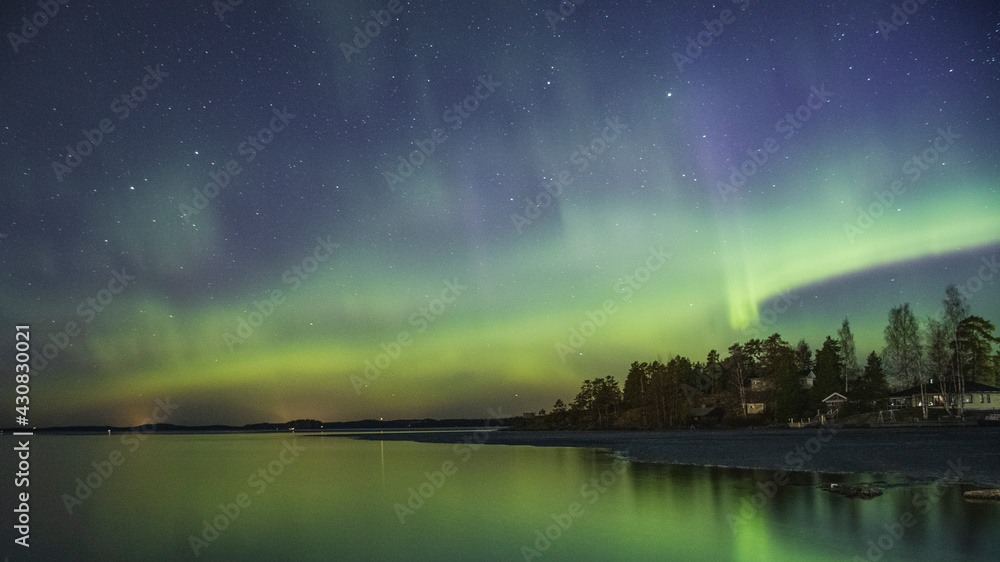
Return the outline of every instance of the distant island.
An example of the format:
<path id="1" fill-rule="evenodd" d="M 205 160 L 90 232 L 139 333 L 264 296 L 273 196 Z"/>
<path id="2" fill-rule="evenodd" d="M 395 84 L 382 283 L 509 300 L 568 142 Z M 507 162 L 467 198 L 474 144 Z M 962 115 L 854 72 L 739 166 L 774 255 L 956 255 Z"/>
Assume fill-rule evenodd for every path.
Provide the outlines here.
<path id="1" fill-rule="evenodd" d="M 257 423 L 240 426 L 222 425 L 209 425 L 191 426 L 163 423 L 129 427 L 111 426 L 67 426 L 38 428 L 31 430 L 36 433 L 77 434 L 113 434 L 131 432 L 154 433 L 252 433 L 286 431 L 338 431 L 372 429 L 377 430 L 405 430 L 467 428 L 477 428 L 496 424 L 496 420 L 456 418 L 448 419 L 426 419 L 377 420 L 371 419 L 343 422 L 323 422 L 312 419 L 301 419 L 280 423 Z M 5 434 L 27 431 L 24 428 L 13 427 L 0 430 Z"/>

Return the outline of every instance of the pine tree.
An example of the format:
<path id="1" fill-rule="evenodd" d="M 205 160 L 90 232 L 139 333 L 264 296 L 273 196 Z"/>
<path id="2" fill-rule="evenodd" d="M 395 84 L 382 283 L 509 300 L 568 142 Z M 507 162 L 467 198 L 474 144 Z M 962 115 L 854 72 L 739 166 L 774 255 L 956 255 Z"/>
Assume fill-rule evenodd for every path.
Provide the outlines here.
<path id="1" fill-rule="evenodd" d="M 801 416 L 806 407 L 806 394 L 800 382 L 797 353 L 776 332 L 766 340 L 763 345 L 764 353 L 761 361 L 763 374 L 767 380 L 771 381 L 775 389 L 774 406 L 775 420 L 780 421 Z"/>
<path id="2" fill-rule="evenodd" d="M 842 370 L 840 347 L 838 342 L 828 335 L 822 347 L 816 354 L 815 372 L 816 376 L 811 393 L 811 407 L 818 409 L 823 406 L 822 400 L 840 389 L 842 385 L 840 377 Z"/>
<path id="3" fill-rule="evenodd" d="M 883 405 L 888 397 L 888 388 L 883 367 L 882 362 L 878 355 L 873 351 L 868 355 L 862 379 L 861 400 L 866 409 L 870 409 L 881 410 Z"/>
<path id="4" fill-rule="evenodd" d="M 643 398 L 649 385 L 649 364 L 644 363 L 632 362 L 624 384 L 624 407 L 628 409 L 641 407 L 643 402 Z"/>
<path id="5" fill-rule="evenodd" d="M 962 372 L 966 374 L 968 380 L 973 382 L 992 383 L 994 378 L 992 362 L 992 344 L 1000 343 L 1000 339 L 992 335 L 996 327 L 990 322 L 978 316 L 969 316 L 959 323 L 957 331 L 957 340 L 960 348 L 963 352 L 963 357 L 958 358 L 962 365 Z"/>

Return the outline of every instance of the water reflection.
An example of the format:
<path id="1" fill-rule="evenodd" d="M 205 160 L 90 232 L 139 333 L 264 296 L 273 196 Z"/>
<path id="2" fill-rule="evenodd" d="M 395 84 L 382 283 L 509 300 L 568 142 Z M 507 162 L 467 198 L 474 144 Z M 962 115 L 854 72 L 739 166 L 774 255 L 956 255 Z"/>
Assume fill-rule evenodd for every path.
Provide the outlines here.
<path id="1" fill-rule="evenodd" d="M 962 486 L 949 485 L 904 487 L 897 477 L 791 473 L 778 485 L 773 471 L 634 463 L 624 463 L 608 453 L 585 449 L 486 445 L 471 451 L 448 444 L 423 444 L 400 441 L 357 441 L 346 437 L 281 435 L 152 435 L 135 451 L 123 451 L 125 460 L 69 514 L 64 499 L 95 470 L 93 463 L 122 448 L 120 441 L 104 437 L 38 436 L 35 446 L 37 473 L 32 481 L 34 521 L 32 554 L 44 559 L 122 560 L 178 560 L 195 558 L 191 537 L 204 542 L 197 559 L 324 560 L 521 560 L 542 557 L 546 560 L 640 559 L 727 560 L 845 560 L 886 551 L 881 559 L 989 560 L 993 549 L 986 539 L 1000 522 L 1000 504 L 969 503 L 961 498 Z M 886 492 L 873 500 L 852 499 L 817 489 L 821 482 L 855 484 L 879 480 Z M 904 527 L 901 516 L 910 512 L 913 524 Z M 242 493 L 248 502 L 234 513 Z"/>

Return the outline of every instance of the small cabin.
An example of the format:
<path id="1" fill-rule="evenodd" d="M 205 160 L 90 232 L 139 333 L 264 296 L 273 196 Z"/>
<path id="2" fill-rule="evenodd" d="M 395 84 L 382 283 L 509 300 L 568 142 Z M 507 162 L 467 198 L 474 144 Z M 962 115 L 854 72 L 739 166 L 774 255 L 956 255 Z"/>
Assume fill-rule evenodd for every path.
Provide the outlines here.
<path id="1" fill-rule="evenodd" d="M 839 393 L 835 392 L 822 400 L 823 404 L 825 404 L 827 408 L 827 417 L 835 417 L 839 411 L 840 407 L 848 401 L 846 397 Z"/>

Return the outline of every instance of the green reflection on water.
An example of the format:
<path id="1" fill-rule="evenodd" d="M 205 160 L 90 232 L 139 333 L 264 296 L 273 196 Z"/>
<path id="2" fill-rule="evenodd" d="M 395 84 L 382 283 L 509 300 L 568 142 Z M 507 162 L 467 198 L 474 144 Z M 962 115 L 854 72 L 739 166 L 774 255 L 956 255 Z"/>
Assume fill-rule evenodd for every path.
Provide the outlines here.
<path id="1" fill-rule="evenodd" d="M 189 537 L 201 539 L 198 560 L 523 560 L 527 557 L 546 560 L 842 560 L 865 555 L 867 539 L 875 540 L 905 512 L 913 512 L 915 523 L 882 559 L 986 559 L 991 549 L 983 537 L 998 524 L 1000 506 L 964 503 L 959 486 L 943 486 L 943 495 L 923 512 L 914 496 L 927 488 L 888 487 L 886 495 L 871 501 L 846 499 L 815 488 L 822 479 L 853 483 L 871 477 L 795 474 L 768 498 L 761 493 L 774 472 L 627 463 L 589 449 L 425 444 L 397 441 L 359 441 L 344 437 L 283 434 L 241 435 L 151 435 L 143 441 L 122 442 L 121 436 L 38 436 L 34 437 L 33 552 L 47 559 L 117 560 L 179 560 L 195 558 Z M 99 469 L 107 474 L 68 515 L 63 494 L 74 495 L 81 482 L 96 483 Z M 114 450 L 125 460 L 117 467 L 108 463 Z"/>

